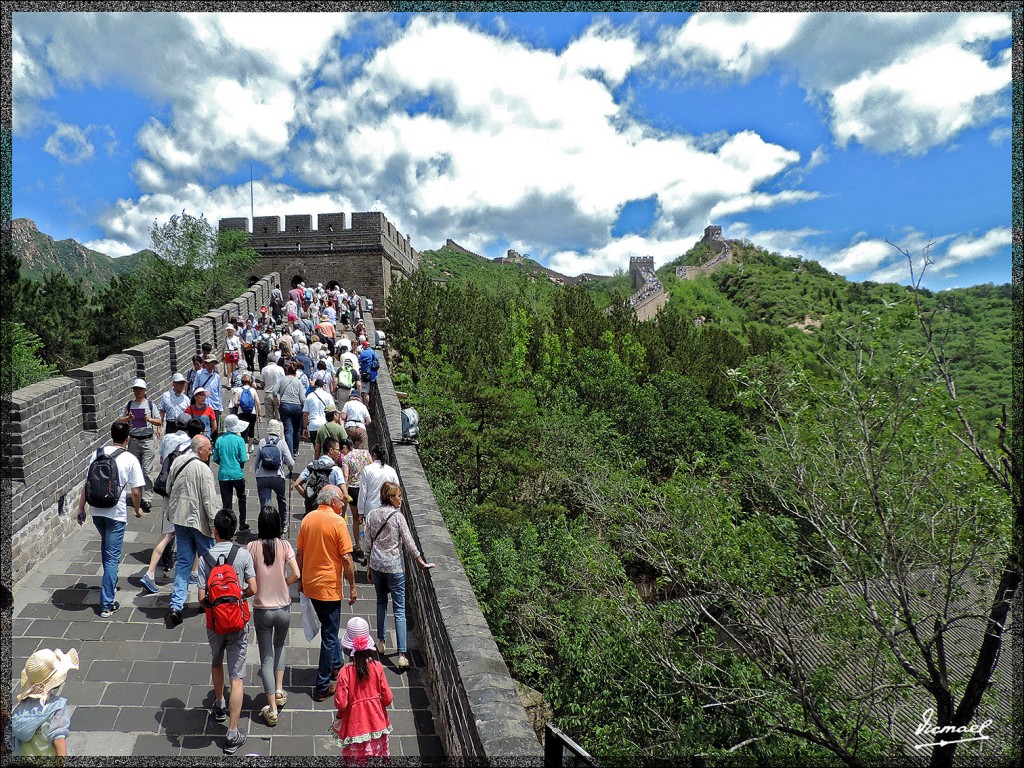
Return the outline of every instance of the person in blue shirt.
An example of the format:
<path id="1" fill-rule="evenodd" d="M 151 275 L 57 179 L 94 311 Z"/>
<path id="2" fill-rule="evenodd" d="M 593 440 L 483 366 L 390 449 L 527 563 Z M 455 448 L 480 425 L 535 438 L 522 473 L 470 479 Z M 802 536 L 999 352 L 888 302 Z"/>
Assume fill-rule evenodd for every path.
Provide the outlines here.
<path id="1" fill-rule="evenodd" d="M 194 383 L 197 388 L 205 388 L 207 396 L 206 403 L 216 414 L 216 422 L 213 426 L 213 432 L 218 433 L 221 414 L 223 413 L 222 386 L 219 372 L 217 371 L 218 359 L 211 354 L 204 357 L 204 371 L 196 375 Z"/>
<path id="2" fill-rule="evenodd" d="M 224 432 L 215 443 L 212 460 L 219 465 L 218 476 L 223 508 L 232 511 L 232 490 L 237 494 L 239 502 L 238 530 L 248 530 L 250 526 L 246 525 L 246 502 L 245 483 L 243 467 L 248 457 L 245 440 L 240 435 L 246 430 L 248 425 L 232 413 L 225 418 Z"/>
<path id="3" fill-rule="evenodd" d="M 371 348 L 368 340 L 362 341 L 362 349 L 358 355 L 360 370 L 360 374 L 363 382 L 362 393 L 364 402 L 368 404 L 370 395 L 374 391 L 374 386 L 378 373 L 379 361 L 379 357 L 376 351 Z"/>

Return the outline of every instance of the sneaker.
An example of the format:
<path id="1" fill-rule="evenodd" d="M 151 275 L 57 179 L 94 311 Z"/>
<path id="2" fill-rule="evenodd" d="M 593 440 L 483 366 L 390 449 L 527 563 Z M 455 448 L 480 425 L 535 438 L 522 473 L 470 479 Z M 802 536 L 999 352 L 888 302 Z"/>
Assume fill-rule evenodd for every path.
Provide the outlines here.
<path id="1" fill-rule="evenodd" d="M 400 669 L 406 669 L 410 667 L 410 663 L 404 654 L 400 654 L 397 661 L 397 667 Z"/>
<path id="2" fill-rule="evenodd" d="M 194 573 L 190 575 L 188 584 L 191 586 L 198 586 L 198 573 Z"/>
<path id="3" fill-rule="evenodd" d="M 376 649 L 379 656 L 385 656 L 386 645 L 384 640 L 378 639 L 376 642 Z"/>
<path id="4" fill-rule="evenodd" d="M 246 742 L 246 735 L 239 730 L 234 738 L 228 737 L 225 742 L 223 750 L 225 754 L 233 754 Z"/>
<path id="5" fill-rule="evenodd" d="M 154 579 L 150 577 L 148 573 L 145 573 L 141 579 L 142 586 L 150 593 L 157 593 L 159 590 L 158 586 L 155 583 Z"/>
<path id="6" fill-rule="evenodd" d="M 100 614 L 100 618 L 108 618 L 120 608 L 120 604 L 116 600 L 113 604 L 103 609 Z"/>
<path id="7" fill-rule="evenodd" d="M 166 615 L 166 624 L 168 629 L 173 629 L 183 622 L 182 612 L 180 610 L 176 611 L 172 610 Z"/>
<path id="8" fill-rule="evenodd" d="M 227 721 L 228 717 L 228 710 L 227 705 L 221 706 L 216 702 L 214 702 L 212 709 L 213 718 L 220 723 Z"/>

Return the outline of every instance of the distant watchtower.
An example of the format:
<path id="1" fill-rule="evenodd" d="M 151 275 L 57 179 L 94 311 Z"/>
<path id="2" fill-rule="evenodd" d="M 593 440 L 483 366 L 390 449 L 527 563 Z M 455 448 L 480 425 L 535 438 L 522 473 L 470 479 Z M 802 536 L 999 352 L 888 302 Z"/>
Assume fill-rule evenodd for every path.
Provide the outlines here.
<path id="1" fill-rule="evenodd" d="M 251 247 L 261 256 L 256 274 L 279 272 L 284 291 L 302 281 L 314 288 L 319 281 L 326 285 L 333 280 L 372 300 L 381 313 L 393 280 L 411 276 L 418 266 L 421 255 L 412 247 L 408 235 L 403 235 L 381 212 L 318 213 L 316 229 L 312 225 L 312 215 L 286 215 L 283 228 L 279 216 L 256 217 L 250 230 L 248 218 L 226 218 L 219 221 L 219 231 L 238 230 L 249 234 Z"/>
<path id="2" fill-rule="evenodd" d="M 630 257 L 630 266 L 631 290 L 636 291 L 642 288 L 646 284 L 646 279 L 643 274 L 644 270 L 654 271 L 654 259 L 650 256 L 642 257 Z"/>

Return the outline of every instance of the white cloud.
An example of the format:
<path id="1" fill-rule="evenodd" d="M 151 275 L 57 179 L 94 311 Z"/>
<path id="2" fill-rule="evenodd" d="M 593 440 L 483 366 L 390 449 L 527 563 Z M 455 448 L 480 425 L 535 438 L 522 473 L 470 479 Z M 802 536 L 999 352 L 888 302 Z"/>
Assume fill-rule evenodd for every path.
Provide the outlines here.
<path id="1" fill-rule="evenodd" d="M 1010 227 L 998 227 L 990 230 L 978 238 L 966 237 L 959 237 L 952 241 L 937 269 L 944 270 L 969 262 L 995 255 L 998 250 L 1010 246 L 1012 242 L 1011 231 Z"/>
<path id="2" fill-rule="evenodd" d="M 57 123 L 54 132 L 48 137 L 42 149 L 57 158 L 62 164 L 81 164 L 92 159 L 94 155 L 94 146 L 88 139 L 85 131 L 78 126 L 64 123 Z"/>
<path id="3" fill-rule="evenodd" d="M 875 151 L 919 154 L 950 140 L 968 127 L 985 124 L 1009 111 L 1010 57 L 1008 48 L 989 62 L 986 49 L 990 42 L 1008 40 L 1011 34 L 1009 13 L 953 14 L 929 13 L 836 13 L 766 14 L 696 14 L 677 32 L 663 34 L 657 57 L 674 63 L 686 75 L 751 79 L 774 67 L 793 72 L 808 95 L 829 113 L 835 138 L 841 145 L 855 139 Z"/>

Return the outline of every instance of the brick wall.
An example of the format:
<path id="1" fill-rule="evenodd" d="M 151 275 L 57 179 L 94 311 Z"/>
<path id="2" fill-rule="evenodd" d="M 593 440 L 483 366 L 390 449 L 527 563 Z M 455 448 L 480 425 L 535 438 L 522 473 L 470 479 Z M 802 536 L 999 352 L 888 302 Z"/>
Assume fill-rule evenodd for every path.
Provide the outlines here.
<path id="1" fill-rule="evenodd" d="M 516 693 L 514 682 L 491 634 L 424 473 L 415 446 L 393 443 L 401 437 L 401 408 L 384 358 L 377 379 L 377 394 L 371 402 L 372 417 L 379 430 L 378 441 L 388 454 L 387 461 L 397 470 L 404 490 L 403 511 L 425 558 L 438 566 L 426 573 L 407 560 L 407 607 L 414 617 L 427 666 L 427 681 L 447 759 L 476 761 L 515 758 L 539 764 L 543 753 L 525 710 Z M 371 313 L 365 313 L 368 337 L 373 339 L 374 325 Z"/>
<path id="2" fill-rule="evenodd" d="M 67 372 L 66 376 L 52 378 L 13 392 L 10 397 L 10 448 L 4 462 L 12 484 L 11 508 L 12 580 L 16 583 L 34 563 L 50 552 L 76 525 L 75 514 L 90 453 L 109 441 L 109 425 L 132 396 L 131 383 L 137 376 L 146 379 L 150 397 L 155 403 L 170 386 L 172 372 L 186 372 L 191 366 L 191 358 L 205 341 L 224 338 L 221 324 L 213 322 L 222 315 L 217 311 L 120 353 Z M 266 295 L 280 283 L 276 272 L 261 280 Z"/>

